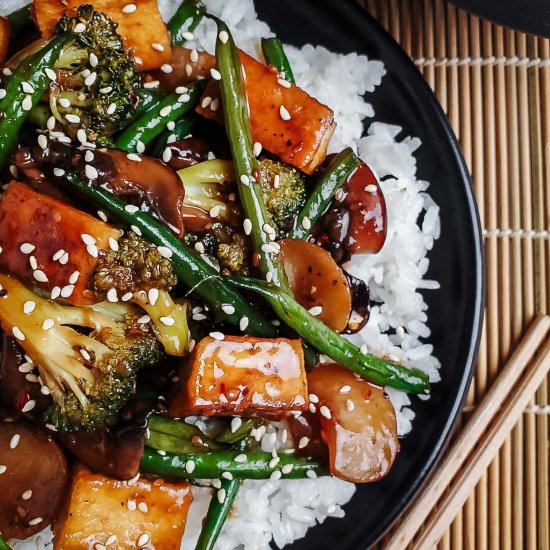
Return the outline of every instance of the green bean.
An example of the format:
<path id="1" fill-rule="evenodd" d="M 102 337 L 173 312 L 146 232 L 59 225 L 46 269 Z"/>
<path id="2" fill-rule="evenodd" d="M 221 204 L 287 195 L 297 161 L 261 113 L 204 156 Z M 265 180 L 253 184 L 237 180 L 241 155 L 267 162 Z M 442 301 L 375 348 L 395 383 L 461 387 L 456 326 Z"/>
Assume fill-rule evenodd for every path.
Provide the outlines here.
<path id="1" fill-rule="evenodd" d="M 288 59 L 284 51 L 284 48 L 281 40 L 275 37 L 269 38 L 262 38 L 261 43 L 263 53 L 267 64 L 275 66 L 281 76 L 290 83 L 295 84 L 295 79 Z"/>
<path id="2" fill-rule="evenodd" d="M 283 478 L 300 478 L 325 472 L 325 467 L 319 459 L 298 457 L 290 453 L 280 453 L 278 463 L 274 465 L 272 453 L 260 451 L 251 451 L 243 452 L 239 450 L 215 452 L 200 454 L 195 453 L 179 455 L 168 453 L 160 455 L 155 451 L 146 447 L 141 460 L 140 471 L 157 475 L 188 479 L 214 479 L 223 478 L 222 474 L 227 471 L 234 479 L 269 479 L 277 470 Z M 244 455 L 242 462 L 239 455 Z"/>
<path id="3" fill-rule="evenodd" d="M 259 427 L 264 421 L 258 418 L 250 418 L 242 421 L 241 425 L 233 432 L 230 426 L 224 430 L 215 438 L 217 442 L 233 444 L 236 443 L 249 435 L 252 429 Z"/>
<path id="4" fill-rule="evenodd" d="M 277 333 L 271 322 L 237 291 L 226 283 L 217 271 L 187 247 L 169 230 L 143 211 L 134 212 L 126 209 L 128 205 L 112 193 L 85 183 L 73 173 L 68 173 L 60 178 L 52 174 L 53 178 L 59 180 L 95 206 L 104 210 L 106 214 L 124 225 L 137 227 L 145 239 L 157 246 L 166 247 L 171 253 L 171 259 L 174 270 L 179 279 L 190 289 L 189 293 L 194 292 L 205 300 L 219 320 L 224 320 L 235 326 L 239 326 L 240 321 L 244 316 L 249 319 L 248 332 L 257 336 L 274 337 Z M 234 313 L 225 313 L 223 306 L 228 304 L 233 305 L 235 309 Z"/>
<path id="5" fill-rule="evenodd" d="M 30 3 L 7 15 L 10 25 L 10 34 L 12 38 L 20 34 L 33 24 L 30 14 L 30 8 L 31 4 Z"/>
<path id="6" fill-rule="evenodd" d="M 171 36 L 171 41 L 173 45 L 183 45 L 186 41 L 186 33 L 194 31 L 200 22 L 206 11 L 204 4 L 196 0 L 184 0 L 169 21 L 167 25 L 168 30 Z"/>
<path id="7" fill-rule="evenodd" d="M 0 121 L 0 170 L 5 166 L 10 155 L 17 145 L 19 132 L 33 107 L 37 105 L 43 95 L 49 87 L 50 79 L 46 76 L 44 69 L 51 68 L 57 59 L 64 44 L 67 39 L 66 35 L 58 35 L 37 52 L 23 61 L 11 76 L 7 84 L 4 97 L 0 103 L 0 110 L 3 115 Z"/>
<path id="8" fill-rule="evenodd" d="M 137 152 L 139 142 L 147 146 L 155 138 L 165 130 L 167 123 L 176 121 L 180 119 L 196 106 L 204 88 L 206 80 L 192 84 L 188 88 L 188 92 L 181 94 L 172 94 L 163 99 L 159 104 L 149 110 L 142 116 L 129 125 L 116 139 L 115 144 L 116 148 L 124 150 L 128 152 Z"/>
<path id="9" fill-rule="evenodd" d="M 293 228 L 289 233 L 288 238 L 305 240 L 310 234 L 310 230 L 324 213 L 326 212 L 336 193 L 346 182 L 349 177 L 359 165 L 359 160 L 351 148 L 346 148 L 334 157 L 327 168 L 320 176 L 305 204 L 303 208 L 296 218 Z"/>
<path id="10" fill-rule="evenodd" d="M 185 138 L 191 133 L 194 125 L 194 119 L 189 116 L 176 121 L 173 129 L 171 130 L 166 129 L 158 136 L 148 153 L 152 156 L 157 158 L 161 158 L 165 149 L 169 145 L 168 140 L 173 137 L 177 141 Z"/>
<path id="11" fill-rule="evenodd" d="M 3 540 L 1 536 L 0 537 L 0 550 L 12 550 L 10 546 Z"/>

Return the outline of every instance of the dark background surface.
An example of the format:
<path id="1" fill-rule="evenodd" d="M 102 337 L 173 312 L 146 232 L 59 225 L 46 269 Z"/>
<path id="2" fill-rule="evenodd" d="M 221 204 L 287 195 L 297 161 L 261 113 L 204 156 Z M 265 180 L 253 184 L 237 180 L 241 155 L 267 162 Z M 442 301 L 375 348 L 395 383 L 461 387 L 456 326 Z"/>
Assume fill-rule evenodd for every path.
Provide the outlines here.
<path id="1" fill-rule="evenodd" d="M 432 397 L 428 402 L 413 398 L 413 408 L 416 414 L 413 431 L 401 441 L 401 451 L 390 474 L 378 483 L 360 486 L 351 502 L 347 505 L 345 519 L 331 519 L 309 531 L 306 538 L 296 542 L 291 548 L 306 550 L 341 549 L 358 550 L 373 544 L 402 512 L 439 456 L 450 435 L 463 403 L 472 374 L 480 331 L 483 296 L 483 272 L 480 229 L 470 180 L 455 137 L 435 97 L 413 64 L 387 33 L 359 7 L 350 0 L 335 2 L 328 0 L 255 0 L 259 17 L 269 23 L 273 31 L 286 42 L 299 46 L 309 42 L 340 53 L 358 52 L 383 61 L 388 73 L 374 95 L 369 95 L 368 100 L 374 107 L 377 120 L 400 125 L 406 135 L 419 136 L 424 144 L 417 151 L 418 177 L 431 182 L 430 193 L 441 209 L 442 234 L 430 256 L 430 269 L 427 276 L 441 282 L 441 290 L 426 293 L 434 353 L 442 361 L 441 382 L 433 386 Z"/>
<path id="2" fill-rule="evenodd" d="M 459 7 L 469 11 L 481 17 L 511 28 L 538 35 L 550 37 L 550 0 L 452 0 L 451 3 Z"/>

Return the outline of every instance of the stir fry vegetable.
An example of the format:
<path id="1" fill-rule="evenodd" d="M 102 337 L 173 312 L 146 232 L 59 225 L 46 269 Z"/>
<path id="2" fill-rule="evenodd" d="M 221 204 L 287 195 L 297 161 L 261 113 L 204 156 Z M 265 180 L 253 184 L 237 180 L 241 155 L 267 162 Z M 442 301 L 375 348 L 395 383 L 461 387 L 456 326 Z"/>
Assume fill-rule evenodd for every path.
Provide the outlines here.
<path id="1" fill-rule="evenodd" d="M 295 79 L 288 59 L 284 51 L 283 45 L 281 40 L 275 37 L 270 38 L 263 38 L 261 42 L 262 50 L 267 63 L 271 65 L 275 66 L 280 75 L 287 81 L 295 85 Z"/>
<path id="2" fill-rule="evenodd" d="M 170 34 L 172 45 L 183 45 L 188 38 L 188 33 L 192 33 L 198 25 L 206 12 L 205 6 L 198 0 L 184 0 L 180 5 L 168 23 L 167 27 Z"/>

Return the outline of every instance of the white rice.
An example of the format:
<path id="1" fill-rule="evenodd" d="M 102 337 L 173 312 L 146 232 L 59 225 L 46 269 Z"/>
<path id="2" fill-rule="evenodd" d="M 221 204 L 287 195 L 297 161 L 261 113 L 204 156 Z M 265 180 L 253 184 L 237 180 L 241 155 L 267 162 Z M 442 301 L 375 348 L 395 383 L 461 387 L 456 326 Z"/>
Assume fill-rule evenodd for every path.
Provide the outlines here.
<path id="1" fill-rule="evenodd" d="M 357 54 L 334 54 L 324 48 L 308 45 L 300 49 L 288 46 L 287 51 L 298 85 L 332 108 L 338 125 L 330 146 L 332 152 L 351 145 L 380 177 L 388 212 L 388 232 L 385 245 L 378 254 L 354 256 L 348 267 L 351 273 L 367 282 L 373 299 L 381 304 L 373 307 L 369 321 L 363 331 L 349 338 L 359 345 L 365 344 L 370 352 L 387 355 L 428 373 L 432 383 L 439 380 L 439 360 L 433 356 L 433 346 L 422 341 L 430 336 L 427 320 L 427 306 L 418 290 L 439 288 L 438 282 L 423 279 L 429 264 L 427 254 L 440 234 L 439 209 L 427 193 L 428 183 L 417 179 L 414 152 L 421 144 L 417 138 L 402 136 L 400 128 L 377 121 L 372 107 L 363 96 L 374 92 L 386 73 L 382 63 Z M 353 496 L 355 485 L 333 478 L 271 481 L 246 481 L 239 492 L 231 515 L 216 546 L 217 550 L 268 550 L 272 539 L 279 548 L 303 536 L 309 528 L 329 517 L 343 517 L 342 506 Z M 254 56 L 260 57 L 259 38 L 273 35 L 267 25 L 257 19 L 252 0 L 204 0 L 210 12 L 223 18 L 231 28 L 238 46 Z M 209 490 L 194 488 L 194 499 L 181 548 L 193 547 L 210 498 Z M 406 394 L 388 389 L 388 393 L 397 411 L 399 435 L 404 435 L 411 430 L 414 413 L 408 406 L 411 402 Z M 215 25 L 205 20 L 195 32 L 194 45 L 212 52 L 215 38 Z M 179 4 L 179 0 L 158 0 L 164 17 L 168 18 Z M 44 531 L 39 544 L 29 541 L 16 543 L 14 549 L 44 548 L 43 542 L 51 537 Z M 4 0 L 0 9 L 6 13 L 23 4 L 20 0 Z M 366 118 L 372 119 L 367 135 L 363 137 L 363 123 Z"/>

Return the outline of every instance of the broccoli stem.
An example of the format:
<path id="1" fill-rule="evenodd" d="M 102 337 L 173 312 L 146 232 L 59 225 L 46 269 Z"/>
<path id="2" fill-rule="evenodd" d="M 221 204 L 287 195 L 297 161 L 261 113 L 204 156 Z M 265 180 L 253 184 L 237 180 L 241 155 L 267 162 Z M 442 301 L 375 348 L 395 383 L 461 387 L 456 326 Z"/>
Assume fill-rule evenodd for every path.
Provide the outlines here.
<path id="1" fill-rule="evenodd" d="M 165 149 L 169 145 L 168 141 L 172 136 L 175 141 L 183 139 L 191 134 L 194 124 L 194 119 L 190 117 L 184 117 L 176 122 L 172 131 L 167 129 L 162 132 L 155 141 L 148 153 L 149 155 L 157 158 L 161 158 Z"/>
<path id="2" fill-rule="evenodd" d="M 183 45 L 186 41 L 185 33 L 194 31 L 200 22 L 206 12 L 206 8 L 202 2 L 195 0 L 184 0 L 180 5 L 177 10 L 168 22 L 167 27 L 171 37 L 171 41 L 172 45 Z"/>
<path id="3" fill-rule="evenodd" d="M 263 53 L 267 64 L 275 66 L 280 75 L 290 83 L 295 84 L 295 79 L 288 59 L 284 51 L 284 48 L 281 40 L 275 37 L 269 38 L 262 38 L 261 43 Z"/>
<path id="4" fill-rule="evenodd" d="M 171 259 L 175 273 L 182 282 L 190 288 L 189 293 L 195 292 L 206 301 L 218 317 L 238 327 L 241 319 L 246 316 L 249 322 L 248 333 L 263 337 L 275 337 L 277 333 L 275 328 L 268 319 L 237 291 L 226 283 L 217 271 L 187 247 L 171 232 L 147 214 L 142 212 L 129 213 L 126 209 L 126 204 L 113 194 L 85 183 L 74 174 L 71 173 L 59 178 L 52 174 L 53 178 L 66 183 L 72 189 L 124 225 L 134 225 L 141 231 L 145 239 L 156 245 L 168 248 L 172 254 Z M 228 304 L 233 305 L 236 311 L 231 314 L 226 313 L 221 307 Z"/>
<path id="5" fill-rule="evenodd" d="M 264 281 L 247 278 L 231 278 L 227 279 L 238 288 L 255 292 L 265 298 L 282 321 L 292 328 L 303 338 L 321 352 L 368 380 L 378 385 L 391 387 L 404 391 L 414 393 L 427 393 L 429 389 L 429 380 L 426 374 L 416 369 L 409 369 L 397 363 L 369 354 L 362 353 L 360 349 L 331 329 L 296 302 L 290 294 L 272 285 L 268 285 Z"/>
<path id="6" fill-rule="evenodd" d="M 146 447 L 140 463 L 140 472 L 186 479 L 215 479 L 222 478 L 222 473 L 228 472 L 236 479 L 268 479 L 276 471 L 281 472 L 283 478 L 293 479 L 307 477 L 310 470 L 315 474 L 324 474 L 326 470 L 321 461 L 313 458 L 302 458 L 290 453 L 280 453 L 278 456 L 280 460 L 276 466 L 270 466 L 273 457 L 271 452 L 255 451 L 244 452 L 239 449 L 235 450 L 200 454 L 194 453 L 178 455 L 169 453 L 162 456 L 156 451 Z M 241 454 L 246 454 L 246 459 L 241 462 L 234 459 Z M 194 465 L 194 469 L 185 466 L 190 460 Z M 283 466 L 291 466 L 285 469 L 286 473 L 282 473 Z"/>
<path id="7" fill-rule="evenodd" d="M 311 229 L 326 211 L 333 199 L 336 193 L 345 183 L 354 170 L 359 166 L 359 160 L 351 148 L 348 147 L 336 155 L 331 161 L 329 165 L 319 178 L 305 205 L 296 218 L 293 227 L 287 238 L 306 240 L 310 234 Z"/>
<path id="8" fill-rule="evenodd" d="M 246 217 L 251 223 L 252 227 L 250 236 L 253 250 L 258 260 L 258 267 L 263 276 L 287 289 L 288 284 L 282 263 L 277 258 L 277 254 L 272 251 L 270 235 L 275 236 L 274 227 L 271 232 L 266 231 L 270 226 L 261 183 L 260 166 L 253 152 L 253 141 L 251 133 L 247 99 L 244 88 L 242 72 L 238 51 L 230 31 L 226 24 L 218 18 L 208 15 L 217 23 L 218 37 L 216 41 L 216 56 L 217 66 L 221 76 L 220 84 L 224 109 L 225 126 L 232 153 L 236 178 L 241 202 Z M 224 35 L 224 40 L 219 38 Z"/>
<path id="9" fill-rule="evenodd" d="M 173 94 L 168 96 L 155 106 L 146 112 L 126 128 L 118 137 L 115 142 L 116 148 L 124 150 L 128 152 L 137 152 L 138 141 L 147 146 L 155 138 L 165 130 L 167 123 L 180 119 L 196 106 L 204 88 L 206 81 L 198 81 L 188 87 L 188 92 L 184 94 Z"/>
<path id="10" fill-rule="evenodd" d="M 61 34 L 55 37 L 36 53 L 22 61 L 10 78 L 6 87 L 6 95 L 0 103 L 0 110 L 3 114 L 0 123 L 0 170 L 5 166 L 10 155 L 17 145 L 19 132 L 29 113 L 33 107 L 37 105 L 43 95 L 49 87 L 50 81 L 44 72 L 45 68 L 51 68 L 59 56 L 62 48 L 67 39 L 66 34 Z M 22 82 L 28 82 L 32 87 L 33 93 L 22 92 Z"/>

